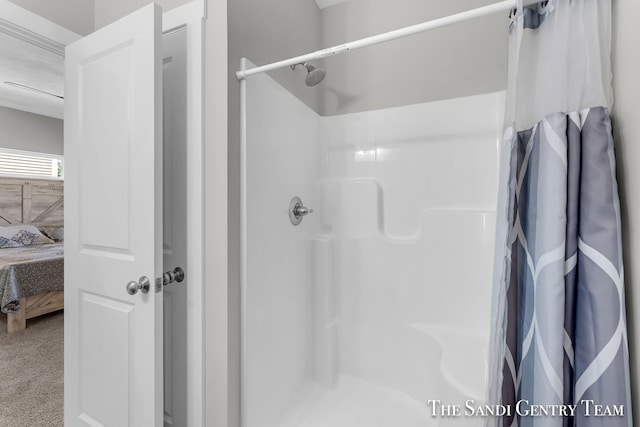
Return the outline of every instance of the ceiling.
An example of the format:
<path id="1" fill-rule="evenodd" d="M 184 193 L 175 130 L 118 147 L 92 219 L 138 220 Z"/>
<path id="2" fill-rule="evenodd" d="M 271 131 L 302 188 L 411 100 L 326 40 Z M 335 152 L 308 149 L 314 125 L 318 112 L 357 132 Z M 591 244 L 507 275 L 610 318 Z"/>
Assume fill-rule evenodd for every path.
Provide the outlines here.
<path id="1" fill-rule="evenodd" d="M 4 33 L 0 32 L 0 106 L 12 108 L 46 116 L 62 119 L 63 115 L 63 100 L 57 96 L 64 96 L 63 58 L 60 54 L 44 48 L 39 47 Z M 7 81 L 31 87 L 40 91 L 29 90 L 24 88 L 7 85 Z M 38 91 L 48 92 L 53 95 L 46 94 Z"/>

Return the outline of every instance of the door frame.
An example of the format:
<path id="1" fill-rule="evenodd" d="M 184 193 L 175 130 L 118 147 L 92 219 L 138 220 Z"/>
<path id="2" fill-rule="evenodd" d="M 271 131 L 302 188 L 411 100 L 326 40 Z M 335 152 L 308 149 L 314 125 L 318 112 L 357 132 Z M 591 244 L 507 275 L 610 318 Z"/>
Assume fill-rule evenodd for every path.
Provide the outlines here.
<path id="1" fill-rule="evenodd" d="M 188 402 L 188 427 L 205 426 L 205 415 L 204 348 L 204 206 L 203 79 L 203 69 L 205 4 L 204 0 L 194 0 L 186 4 L 163 13 L 163 34 L 185 27 L 187 34 L 187 202 L 187 250 L 189 255 L 185 271 L 189 277 L 187 294 L 188 314 L 187 326 Z M 65 46 L 81 38 L 82 36 L 6 0 L 0 0 L 0 32 L 13 36 L 36 46 L 50 50 L 64 56 Z"/>
<path id="2" fill-rule="evenodd" d="M 186 172 L 187 184 L 187 251 L 188 255 L 186 271 L 189 276 L 187 292 L 187 381 L 188 427 L 205 426 L 204 338 L 204 183 L 203 106 L 203 61 L 204 47 L 203 43 L 204 31 L 205 5 L 203 0 L 196 0 L 163 13 L 163 35 L 183 27 L 187 32 L 187 155 L 187 168 Z"/>

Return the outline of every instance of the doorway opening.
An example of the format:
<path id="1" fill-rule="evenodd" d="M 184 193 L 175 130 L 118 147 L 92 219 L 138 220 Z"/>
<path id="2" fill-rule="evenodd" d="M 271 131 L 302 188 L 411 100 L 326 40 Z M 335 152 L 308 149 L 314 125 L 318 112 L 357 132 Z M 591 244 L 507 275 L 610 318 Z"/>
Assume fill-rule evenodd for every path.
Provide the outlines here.
<path id="1" fill-rule="evenodd" d="M 162 58 L 163 66 L 163 150 L 164 158 L 163 191 L 164 195 L 163 252 L 163 272 L 182 266 L 187 278 L 181 283 L 175 283 L 164 287 L 164 316 L 162 323 L 164 334 L 164 412 L 165 426 L 180 425 L 204 425 L 203 345 L 203 285 L 202 138 L 202 85 L 200 76 L 202 69 L 202 32 L 203 2 L 196 1 L 164 13 Z M 0 0 L 3 6 L 7 3 L 7 10 L 16 12 L 15 16 L 2 17 L 11 21 L 15 28 L 22 28 L 21 33 L 34 33 L 41 44 L 63 46 L 71 42 L 67 31 L 61 28 L 61 35 L 56 35 L 49 26 L 42 27 L 43 19 L 8 2 Z"/>

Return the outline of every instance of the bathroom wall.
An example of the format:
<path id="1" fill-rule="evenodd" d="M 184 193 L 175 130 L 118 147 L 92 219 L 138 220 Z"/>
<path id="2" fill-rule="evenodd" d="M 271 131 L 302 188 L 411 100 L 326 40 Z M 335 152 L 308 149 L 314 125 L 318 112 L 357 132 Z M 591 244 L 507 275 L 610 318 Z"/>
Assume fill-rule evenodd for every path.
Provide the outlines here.
<path id="1" fill-rule="evenodd" d="M 634 17 L 640 15 L 640 3 L 634 0 L 617 0 L 612 2 L 613 12 L 613 47 L 612 58 L 614 94 L 614 105 L 612 111 L 613 128 L 618 168 L 618 179 L 621 201 L 623 228 L 623 248 L 624 252 L 628 331 L 632 382 L 632 391 L 634 406 L 633 411 L 637 421 L 640 416 L 640 358 L 638 354 L 640 350 L 640 265 L 637 258 L 640 253 L 640 193 L 637 188 L 640 181 L 640 146 L 639 142 L 640 128 L 638 113 L 640 106 L 640 57 L 637 53 L 637 47 L 640 42 L 640 30 Z"/>
<path id="2" fill-rule="evenodd" d="M 398 40 L 324 59 L 323 64 L 328 70 L 327 80 L 320 85 L 323 97 L 320 112 L 323 116 L 369 110 L 499 91 L 506 89 L 507 41 L 507 11 Z M 321 19 L 322 48 L 332 46 L 480 7 L 496 1 L 492 0 L 427 1 L 423 0 L 351 0 L 322 10 Z"/>
<path id="3" fill-rule="evenodd" d="M 289 221 L 288 210 L 292 197 L 299 196 L 306 205 L 322 213 L 317 189 L 320 173 L 320 124 L 318 115 L 265 74 L 247 81 L 247 266 L 245 304 L 246 309 L 245 328 L 247 426 L 273 426 L 310 376 L 312 352 L 311 340 L 312 285 L 312 250 L 311 237 L 317 233 L 319 218 L 317 213 L 310 214 L 296 227 Z"/>
<path id="4" fill-rule="evenodd" d="M 498 151 L 504 106 L 504 92 L 489 94 L 323 118 L 323 142 L 326 158 L 324 199 L 325 219 L 335 234 L 335 295 L 338 330 L 338 364 L 341 374 L 374 382 L 411 395 L 418 402 L 454 396 L 450 401 L 483 400 L 491 302 L 492 269 L 497 187 Z"/>
<path id="5" fill-rule="evenodd" d="M 0 147 L 26 151 L 63 155 L 63 124 L 62 120 L 25 112 L 5 107 L 0 107 L 0 140 Z"/>

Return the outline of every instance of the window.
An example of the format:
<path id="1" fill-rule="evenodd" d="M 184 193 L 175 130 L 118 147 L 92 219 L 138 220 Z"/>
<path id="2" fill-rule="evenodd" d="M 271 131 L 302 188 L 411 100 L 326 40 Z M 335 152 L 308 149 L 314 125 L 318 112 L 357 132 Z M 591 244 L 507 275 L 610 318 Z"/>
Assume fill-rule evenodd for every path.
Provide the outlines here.
<path id="1" fill-rule="evenodd" d="M 64 174 L 63 165 L 63 156 L 41 153 L 23 151 L 0 148 L 0 175 L 9 176 L 55 178 L 63 178 Z"/>

